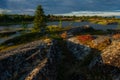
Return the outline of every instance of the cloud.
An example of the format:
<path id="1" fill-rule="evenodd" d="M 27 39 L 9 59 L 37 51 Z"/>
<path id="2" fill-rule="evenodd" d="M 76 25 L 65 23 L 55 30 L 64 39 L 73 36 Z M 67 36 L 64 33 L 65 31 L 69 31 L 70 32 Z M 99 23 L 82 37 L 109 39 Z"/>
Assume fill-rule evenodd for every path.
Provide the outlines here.
<path id="1" fill-rule="evenodd" d="M 0 9 L 0 14 L 4 14 L 9 13 L 12 11 L 10 10 L 4 9 Z"/>
<path id="2" fill-rule="evenodd" d="M 102 11 L 111 10 L 109 11 L 114 10 L 118 10 L 120 9 L 119 2 L 120 4 L 120 0 L 108 0 L 110 1 L 106 0 L 0 0 L 0 8 L 5 9 L 16 10 L 20 10 L 22 11 L 28 9 L 36 9 L 37 5 L 42 5 L 46 14 L 57 14 L 61 13 L 59 14 L 68 13 L 74 11 L 87 11 L 85 10 L 92 11 Z M 33 13 L 32 10 L 31 13 Z M 20 13 L 22 13 L 21 11 Z"/>
<path id="3" fill-rule="evenodd" d="M 74 11 L 74 12 L 62 14 L 54 14 L 57 15 L 70 16 L 76 15 L 77 16 L 120 16 L 120 11 Z"/>
<path id="4" fill-rule="evenodd" d="M 0 9 L 0 14 L 9 14 L 7 13 L 12 14 L 28 14 L 33 15 L 35 11 L 35 9 L 21 9 L 23 10 L 15 9 L 17 10 L 13 9 L 9 10 L 11 9 Z"/>
<path id="5" fill-rule="evenodd" d="M 9 0 L 7 1 L 14 2 L 22 2 L 27 0 Z"/>
<path id="6" fill-rule="evenodd" d="M 33 15 L 35 11 L 34 9 L 24 9 L 20 10 L 16 9 L 17 10 L 10 10 L 10 12 L 8 13 L 13 14 L 28 14 Z"/>

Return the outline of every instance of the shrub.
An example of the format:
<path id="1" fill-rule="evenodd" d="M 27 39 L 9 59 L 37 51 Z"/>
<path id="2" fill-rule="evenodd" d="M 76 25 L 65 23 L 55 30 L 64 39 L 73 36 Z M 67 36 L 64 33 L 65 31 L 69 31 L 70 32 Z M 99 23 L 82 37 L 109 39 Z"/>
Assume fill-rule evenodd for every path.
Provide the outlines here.
<path id="1" fill-rule="evenodd" d="M 114 40 L 115 39 L 120 39 L 120 34 L 116 34 L 112 36 Z"/>
<path id="2" fill-rule="evenodd" d="M 49 25 L 51 26 L 47 26 L 47 30 L 50 32 L 60 31 L 62 28 L 56 25 Z"/>
<path id="3" fill-rule="evenodd" d="M 91 35 L 87 34 L 89 35 L 83 35 L 77 36 L 77 38 L 80 42 L 85 43 L 86 43 L 93 40 L 94 39 Z"/>
<path id="4" fill-rule="evenodd" d="M 95 42 L 93 40 L 91 44 L 90 43 L 90 47 L 91 47 L 98 50 L 102 50 L 106 48 L 107 46 L 111 44 L 111 40 L 109 38 L 105 38 L 104 40 L 104 37 L 102 41 L 98 40 Z M 95 43 L 97 42 L 97 44 Z"/>
<path id="5" fill-rule="evenodd" d="M 65 32 L 67 31 L 63 32 L 60 36 L 64 39 L 68 38 L 67 37 L 67 32 Z"/>

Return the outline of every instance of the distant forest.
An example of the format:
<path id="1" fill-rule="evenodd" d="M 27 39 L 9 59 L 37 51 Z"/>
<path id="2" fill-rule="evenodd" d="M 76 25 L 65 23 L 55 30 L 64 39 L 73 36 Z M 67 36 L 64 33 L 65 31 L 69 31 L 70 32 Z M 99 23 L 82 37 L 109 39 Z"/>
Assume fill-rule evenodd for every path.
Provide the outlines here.
<path id="1" fill-rule="evenodd" d="M 7 14 L 0 14 L 0 24 L 12 24 L 26 22 L 27 23 L 28 22 L 32 22 L 34 20 L 34 16 L 29 15 L 25 15 L 11 14 L 13 15 Z M 46 21 L 61 21 L 59 20 L 66 21 L 72 21 L 76 20 L 83 21 L 89 21 L 89 19 L 92 19 L 90 18 L 95 19 L 116 19 L 113 15 L 112 17 L 108 17 L 94 16 L 59 16 L 51 15 L 47 15 L 46 17 Z"/>
<path id="2" fill-rule="evenodd" d="M 19 14 L 12 15 L 4 14 L 0 14 L 0 24 L 12 24 L 16 23 L 29 22 L 33 21 L 34 17 L 35 16 L 25 15 L 17 15 Z"/>

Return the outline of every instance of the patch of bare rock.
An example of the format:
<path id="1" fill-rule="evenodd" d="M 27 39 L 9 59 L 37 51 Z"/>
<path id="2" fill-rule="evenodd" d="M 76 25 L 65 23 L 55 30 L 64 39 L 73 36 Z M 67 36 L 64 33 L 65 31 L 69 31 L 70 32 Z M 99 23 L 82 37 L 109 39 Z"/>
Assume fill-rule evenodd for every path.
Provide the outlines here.
<path id="1" fill-rule="evenodd" d="M 56 70 L 57 62 L 59 58 L 60 53 L 59 49 L 56 45 L 56 42 L 52 40 L 48 40 L 49 39 L 45 40 L 41 40 L 32 42 L 24 45 L 20 47 L 9 51 L 1 52 L 0 57 L 0 80 L 56 80 L 57 73 L 56 73 L 57 71 Z"/>
<path id="2" fill-rule="evenodd" d="M 100 51 L 99 49 L 98 52 L 92 50 L 96 50 L 90 47 L 91 46 L 84 45 L 79 42 L 76 37 L 71 37 L 73 38 L 69 38 L 68 41 L 68 48 L 74 55 L 78 60 L 82 60 L 86 59 L 85 57 L 90 55 L 88 54 L 96 55 L 92 58 L 91 59 L 91 60 L 88 66 L 89 71 L 94 74 L 95 73 L 96 73 L 102 76 L 102 77 L 101 76 L 101 79 L 106 77 L 107 78 L 111 80 L 111 79 L 114 80 L 120 80 L 120 41 L 118 40 L 111 40 L 111 44 L 106 47 L 102 50 Z M 102 42 L 101 40 L 108 38 L 109 37 L 104 38 L 106 37 L 102 38 L 103 39 L 99 38 L 95 39 L 98 41 L 96 42 Z"/>

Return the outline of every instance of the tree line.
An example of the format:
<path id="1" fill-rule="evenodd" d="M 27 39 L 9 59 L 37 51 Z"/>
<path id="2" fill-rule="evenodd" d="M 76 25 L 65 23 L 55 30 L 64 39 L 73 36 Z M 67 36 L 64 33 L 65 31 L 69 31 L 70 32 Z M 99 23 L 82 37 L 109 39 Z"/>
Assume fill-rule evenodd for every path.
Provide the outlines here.
<path id="1" fill-rule="evenodd" d="M 58 16 L 50 14 L 46 15 L 43 15 L 46 17 L 44 19 L 47 21 L 60 21 L 58 20 L 66 21 L 70 21 L 77 20 L 86 21 L 92 18 L 93 18 L 96 19 L 94 18 L 101 19 L 116 19 L 114 16 L 110 17 L 95 16 L 74 16 L 76 15 L 70 16 Z M 0 23 L 6 23 L 15 22 L 13 23 L 22 22 L 30 22 L 34 20 L 35 16 L 27 15 L 12 14 L 10 14 L 12 15 L 8 14 L 0 14 Z"/>
<path id="2" fill-rule="evenodd" d="M 104 20 L 111 19 L 118 19 L 114 16 L 107 17 L 101 16 L 78 16 L 72 15 L 74 16 L 70 16 L 56 15 L 48 14 L 47 17 L 48 20 L 51 21 L 60 21 L 58 20 L 66 21 L 70 21 L 77 20 L 86 21 L 90 19 L 106 19 Z"/>
<path id="3" fill-rule="evenodd" d="M 29 22 L 34 20 L 34 16 L 29 15 L 25 15 L 11 14 L 0 14 L 0 23 L 11 23 L 24 22 Z"/>

